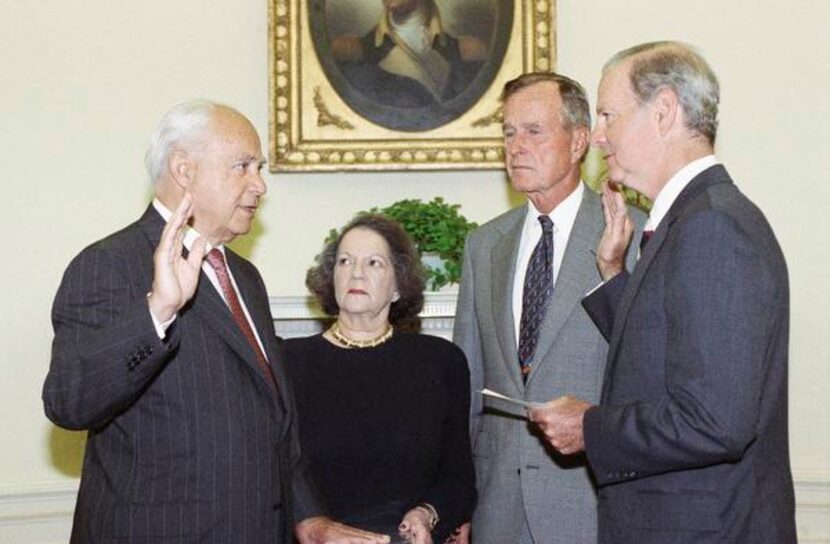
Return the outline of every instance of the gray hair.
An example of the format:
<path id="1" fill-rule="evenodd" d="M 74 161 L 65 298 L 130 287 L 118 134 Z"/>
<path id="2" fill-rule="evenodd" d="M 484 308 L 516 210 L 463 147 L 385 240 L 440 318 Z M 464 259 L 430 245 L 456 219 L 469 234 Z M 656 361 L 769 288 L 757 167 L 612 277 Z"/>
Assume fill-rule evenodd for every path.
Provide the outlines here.
<path id="1" fill-rule="evenodd" d="M 576 81 L 566 76 L 552 72 L 534 72 L 525 73 L 506 83 L 501 94 L 501 101 L 505 102 L 513 95 L 522 89 L 541 82 L 551 82 L 557 85 L 562 101 L 562 114 L 567 128 L 580 127 L 591 129 L 591 121 L 590 106 L 584 88 Z"/>
<path id="2" fill-rule="evenodd" d="M 149 146 L 145 155 L 145 165 L 150 181 L 155 184 L 161 177 L 170 154 L 176 148 L 187 150 L 192 150 L 201 143 L 201 138 L 209 125 L 213 115 L 217 109 L 224 106 L 207 100 L 192 100 L 175 106 L 166 113 L 159 122 L 150 140 Z"/>
<path id="3" fill-rule="evenodd" d="M 670 88 L 677 95 L 685 116 L 686 128 L 705 137 L 712 146 L 715 142 L 718 123 L 719 85 L 716 76 L 702 56 L 689 45 L 674 41 L 659 41 L 637 45 L 619 52 L 612 57 L 603 68 L 603 72 L 633 57 L 629 76 L 632 90 L 641 104 L 650 102 L 662 88 Z"/>

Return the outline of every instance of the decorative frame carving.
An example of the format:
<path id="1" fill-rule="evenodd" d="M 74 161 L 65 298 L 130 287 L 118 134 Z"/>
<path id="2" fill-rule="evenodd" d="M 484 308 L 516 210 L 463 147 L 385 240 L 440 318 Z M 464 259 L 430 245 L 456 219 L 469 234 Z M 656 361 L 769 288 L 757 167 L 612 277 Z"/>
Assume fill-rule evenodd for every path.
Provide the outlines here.
<path id="1" fill-rule="evenodd" d="M 353 103 L 344 98 L 343 94 L 332 83 L 332 61 L 320 62 L 320 45 L 313 42 L 312 27 L 320 29 L 320 9 L 325 10 L 328 2 L 345 2 L 349 0 L 269 0 L 269 84 L 270 90 L 269 167 L 272 172 L 290 171 L 381 170 L 497 169 L 503 168 L 503 149 L 499 95 L 505 82 L 524 72 L 552 70 L 556 64 L 555 0 L 464 0 L 468 2 L 492 3 L 494 13 L 506 6 L 512 6 L 510 30 L 506 34 L 501 62 L 487 68 L 490 79 L 484 79 L 467 110 L 442 125 L 424 130 L 403 130 L 381 126 L 356 112 Z M 440 12 L 449 0 L 435 0 Z M 370 0 L 350 0 L 368 4 Z"/>

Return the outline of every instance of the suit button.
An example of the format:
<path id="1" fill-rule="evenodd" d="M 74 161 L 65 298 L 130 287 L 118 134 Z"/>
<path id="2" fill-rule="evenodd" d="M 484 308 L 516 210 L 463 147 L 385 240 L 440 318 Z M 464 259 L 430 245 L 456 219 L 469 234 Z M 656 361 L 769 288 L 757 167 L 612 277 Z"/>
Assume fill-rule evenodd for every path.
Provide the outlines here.
<path id="1" fill-rule="evenodd" d="M 521 475 L 521 468 L 517 469 L 517 474 L 520 475 Z"/>
<path id="2" fill-rule="evenodd" d="M 127 362 L 127 366 L 129 370 L 133 370 L 138 364 L 140 361 L 138 357 L 134 354 L 128 358 Z"/>

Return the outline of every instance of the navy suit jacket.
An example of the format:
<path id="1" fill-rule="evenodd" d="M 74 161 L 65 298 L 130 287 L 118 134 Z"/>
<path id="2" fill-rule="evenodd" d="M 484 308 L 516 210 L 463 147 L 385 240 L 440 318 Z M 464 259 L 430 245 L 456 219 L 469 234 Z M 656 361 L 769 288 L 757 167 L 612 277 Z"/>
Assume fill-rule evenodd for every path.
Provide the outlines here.
<path id="1" fill-rule="evenodd" d="M 294 522 L 320 513 L 299 452 L 291 395 L 287 387 L 263 281 L 253 265 L 227 249 L 227 260 L 262 341 L 280 388 L 276 391 L 268 385 L 251 348 L 232 317 L 227 305 L 206 277 L 201 278 L 195 295 L 181 310 L 162 341 L 157 336 L 145 298 L 153 279 L 153 255 L 165 223 L 151 206 L 137 222 L 83 250 L 67 268 L 53 305 L 54 340 L 51 367 L 42 392 L 46 415 L 61 428 L 89 430 L 71 541 L 77 543 L 233 542 L 238 543 L 290 542 Z"/>
<path id="2" fill-rule="evenodd" d="M 793 489 L 788 452 L 787 385 L 789 310 L 788 276 L 784 258 L 774 235 L 761 212 L 735 187 L 725 169 L 718 164 L 702 172 L 683 190 L 645 248 L 632 274 L 622 273 L 586 298 L 583 304 L 610 340 L 606 375 L 600 405 L 585 413 L 584 428 L 587 455 L 599 485 L 599 543 L 718 543 L 787 544 L 796 542 Z"/>

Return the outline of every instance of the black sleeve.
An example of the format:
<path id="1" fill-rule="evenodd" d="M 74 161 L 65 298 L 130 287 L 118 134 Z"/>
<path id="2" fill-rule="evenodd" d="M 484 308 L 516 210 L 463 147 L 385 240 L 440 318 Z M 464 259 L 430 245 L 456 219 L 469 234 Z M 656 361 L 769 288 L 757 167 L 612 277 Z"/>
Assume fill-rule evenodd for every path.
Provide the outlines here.
<path id="1" fill-rule="evenodd" d="M 437 479 L 424 500 L 435 507 L 440 519 L 434 531 L 435 541 L 440 543 L 457 527 L 471 518 L 476 499 L 475 478 L 469 434 L 469 373 L 463 352 L 455 346 L 451 346 L 447 355 L 442 362 L 445 367 L 450 397 L 450 409 L 441 431 L 442 449 L 442 460 Z"/>
<path id="2" fill-rule="evenodd" d="M 610 340 L 617 308 L 629 278 L 629 273 L 624 270 L 597 288 L 582 300 L 582 305 L 606 341 Z"/>

